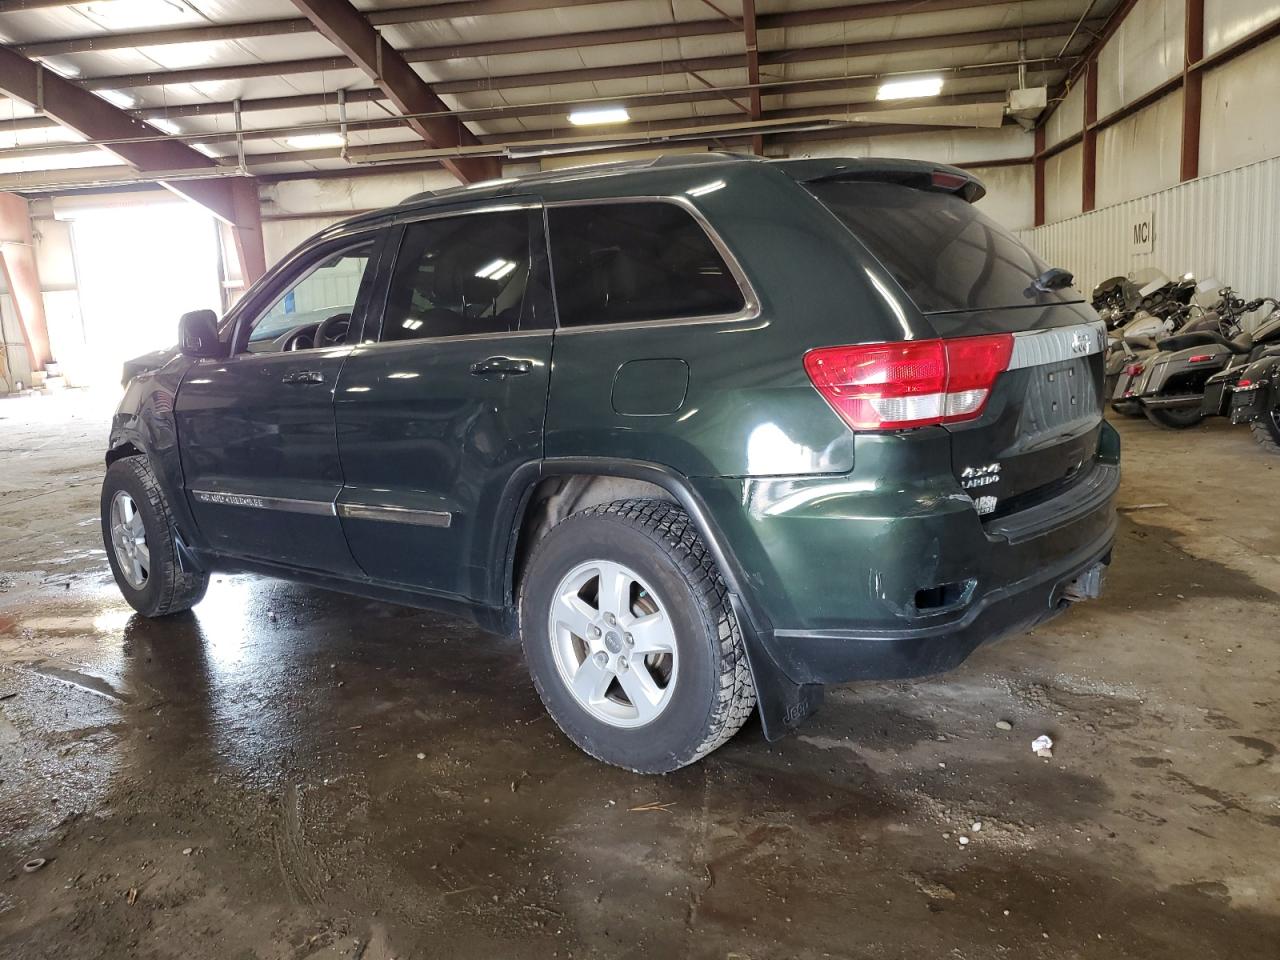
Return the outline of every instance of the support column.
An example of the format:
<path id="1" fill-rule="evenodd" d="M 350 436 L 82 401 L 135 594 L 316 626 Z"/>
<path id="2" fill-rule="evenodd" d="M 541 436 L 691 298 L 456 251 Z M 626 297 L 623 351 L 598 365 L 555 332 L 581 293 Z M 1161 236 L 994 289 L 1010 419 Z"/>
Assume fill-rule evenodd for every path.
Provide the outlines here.
<path id="1" fill-rule="evenodd" d="M 1199 163 L 1202 105 L 1203 70 L 1191 69 L 1204 58 L 1204 0 L 1186 0 L 1185 37 L 1185 51 L 1183 71 L 1183 97 L 1180 178 L 1183 182 L 1194 179 L 1199 176 Z"/>
<path id="2" fill-rule="evenodd" d="M 1043 123 L 1036 127 L 1034 135 L 1034 153 L 1033 166 L 1034 214 L 1033 221 L 1035 227 L 1044 225 L 1046 217 L 1046 202 L 1045 163 L 1044 153 L 1046 148 L 1046 130 Z"/>
<path id="3" fill-rule="evenodd" d="M 1082 141 L 1082 210 L 1087 213 L 1096 207 L 1097 150 L 1098 90 L 1098 66 L 1096 58 L 1087 63 L 1085 75 L 1084 127 Z"/>
<path id="4" fill-rule="evenodd" d="M 266 260 L 257 179 L 237 178 L 232 183 L 232 198 L 235 217 L 230 226 L 232 231 L 245 289 L 258 280 L 266 271 Z"/>
<path id="5" fill-rule="evenodd" d="M 31 370 L 40 372 L 52 361 L 47 324 L 36 263 L 33 238 L 27 202 L 19 196 L 8 193 L 0 193 L 0 268 L 9 291 L 29 355 Z"/>

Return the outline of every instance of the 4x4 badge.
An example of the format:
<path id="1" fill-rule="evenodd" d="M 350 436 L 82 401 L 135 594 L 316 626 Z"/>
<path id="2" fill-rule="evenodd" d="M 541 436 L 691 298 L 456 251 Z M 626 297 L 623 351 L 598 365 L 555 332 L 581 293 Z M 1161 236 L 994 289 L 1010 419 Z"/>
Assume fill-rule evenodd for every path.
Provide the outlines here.
<path id="1" fill-rule="evenodd" d="M 966 467 L 961 474 L 961 485 L 965 490 L 973 489 L 997 483 L 1000 478 L 1001 465 L 998 461 L 986 465 Z"/>
<path id="2" fill-rule="evenodd" d="M 1071 345 L 1071 349 L 1074 354 L 1084 354 L 1090 351 L 1092 345 L 1093 339 L 1089 332 L 1083 331 L 1078 331 L 1073 334 Z"/>

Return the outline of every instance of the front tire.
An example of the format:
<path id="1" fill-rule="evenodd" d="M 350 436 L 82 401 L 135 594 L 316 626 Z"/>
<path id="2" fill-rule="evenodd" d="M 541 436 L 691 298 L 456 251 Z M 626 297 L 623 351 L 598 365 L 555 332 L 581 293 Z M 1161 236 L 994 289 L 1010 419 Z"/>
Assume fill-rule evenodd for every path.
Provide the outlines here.
<path id="1" fill-rule="evenodd" d="M 155 618 L 187 610 L 203 598 L 209 581 L 206 574 L 186 572 L 181 567 L 174 538 L 172 513 L 154 472 L 144 456 L 121 458 L 109 466 L 104 479 L 101 498 L 101 519 L 104 544 L 116 583 L 127 602 L 144 617 Z"/>
<path id="2" fill-rule="evenodd" d="M 537 544 L 521 586 L 519 608 L 521 638 L 530 674 L 546 709 L 567 736 L 586 753 L 605 762 L 640 773 L 667 773 L 698 760 L 728 741 L 748 719 L 756 700 L 741 633 L 728 601 L 727 589 L 712 557 L 687 514 L 673 503 L 635 498 L 598 506 L 567 517 Z"/>
<path id="3" fill-rule="evenodd" d="M 1201 422 L 1203 415 L 1198 407 L 1149 409 L 1144 407 L 1144 412 L 1147 418 L 1156 425 L 1170 429 L 1185 429 L 1195 426 Z"/>

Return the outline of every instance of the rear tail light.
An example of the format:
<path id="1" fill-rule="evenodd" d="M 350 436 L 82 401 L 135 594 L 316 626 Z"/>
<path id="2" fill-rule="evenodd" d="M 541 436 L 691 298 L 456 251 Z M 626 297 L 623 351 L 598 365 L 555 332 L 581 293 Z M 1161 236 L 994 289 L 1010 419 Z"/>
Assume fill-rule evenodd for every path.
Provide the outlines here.
<path id="1" fill-rule="evenodd" d="M 1204 354 L 1202 355 L 1194 355 L 1188 358 L 1190 363 L 1195 363 L 1208 361 L 1214 359 L 1215 355 L 1213 354 Z"/>
<path id="2" fill-rule="evenodd" d="M 971 420 L 981 415 L 998 375 L 1007 369 L 1013 346 L 1012 333 L 978 337 L 830 347 L 811 350 L 803 360 L 810 381 L 837 414 L 854 430 L 891 430 Z"/>
<path id="3" fill-rule="evenodd" d="M 1135 377 L 1139 375 L 1143 372 L 1144 368 L 1143 364 L 1139 363 L 1134 363 L 1125 367 L 1123 372 L 1126 376 Z"/>

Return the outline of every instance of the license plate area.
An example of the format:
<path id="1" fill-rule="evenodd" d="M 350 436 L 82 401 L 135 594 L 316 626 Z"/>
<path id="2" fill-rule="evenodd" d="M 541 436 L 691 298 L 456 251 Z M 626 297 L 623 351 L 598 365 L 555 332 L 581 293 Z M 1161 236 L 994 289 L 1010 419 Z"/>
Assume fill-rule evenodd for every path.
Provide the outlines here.
<path id="1" fill-rule="evenodd" d="M 1100 413 L 1097 389 L 1088 359 L 1082 358 L 1031 368 L 1026 371 L 1028 383 L 1018 425 L 1018 433 L 1024 437 L 1035 437 L 1058 430 L 1079 420 L 1097 417 Z"/>

